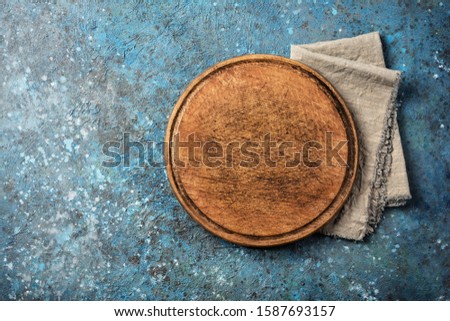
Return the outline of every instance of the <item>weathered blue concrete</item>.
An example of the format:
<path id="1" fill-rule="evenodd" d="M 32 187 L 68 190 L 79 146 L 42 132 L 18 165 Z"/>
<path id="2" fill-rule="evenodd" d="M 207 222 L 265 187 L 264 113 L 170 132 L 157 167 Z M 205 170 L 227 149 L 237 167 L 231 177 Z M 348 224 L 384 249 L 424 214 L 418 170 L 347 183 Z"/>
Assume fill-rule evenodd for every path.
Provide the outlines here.
<path id="1" fill-rule="evenodd" d="M 399 5 L 392 1 L 339 1 L 293 1 L 274 4 L 246 2 L 164 3 L 152 4 L 141 1 L 124 1 L 120 4 L 54 0 L 47 4 L 40 1 L 2 1 L 0 13 L 1 88 L 0 223 L 0 299 L 294 299 L 449 299 L 449 178 L 449 8 L 449 1 L 418 1 L 408 5 Z M 405 72 L 399 96 L 402 102 L 399 117 L 413 197 L 406 207 L 387 210 L 378 231 L 361 244 L 317 235 L 288 246 L 266 250 L 239 247 L 212 236 L 191 220 L 172 194 L 164 170 L 137 166 L 109 168 L 103 167 L 102 143 L 122 137 L 122 132 L 129 132 L 135 140 L 162 141 L 168 117 L 180 93 L 195 76 L 216 62 L 245 53 L 268 53 L 288 56 L 290 43 L 303 43 L 356 35 L 377 30 L 383 35 L 388 66 Z"/>

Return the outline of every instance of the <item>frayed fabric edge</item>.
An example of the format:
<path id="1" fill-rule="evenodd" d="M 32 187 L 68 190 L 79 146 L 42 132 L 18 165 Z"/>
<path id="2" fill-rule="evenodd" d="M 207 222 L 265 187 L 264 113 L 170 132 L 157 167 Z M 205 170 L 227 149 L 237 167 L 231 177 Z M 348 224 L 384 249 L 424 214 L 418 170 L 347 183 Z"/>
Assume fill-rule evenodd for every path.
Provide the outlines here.
<path id="1" fill-rule="evenodd" d="M 407 202 L 407 201 L 411 199 L 411 196 L 399 196 L 397 197 L 393 197 L 388 199 L 386 203 L 386 207 L 397 207 L 405 205 Z"/>
<path id="2" fill-rule="evenodd" d="M 369 204 L 367 209 L 368 213 L 368 218 L 365 231 L 361 237 L 361 241 L 366 236 L 374 232 L 375 229 L 381 219 L 384 209 L 388 204 L 386 183 L 388 175 L 389 175 L 392 161 L 393 137 L 394 125 L 394 121 L 396 117 L 397 109 L 396 103 L 401 77 L 401 73 L 399 72 L 395 80 L 386 115 L 385 123 L 385 127 L 383 130 L 381 140 L 376 159 L 376 167 L 369 194 Z M 397 200 L 400 202 L 403 200 L 399 199 Z"/>

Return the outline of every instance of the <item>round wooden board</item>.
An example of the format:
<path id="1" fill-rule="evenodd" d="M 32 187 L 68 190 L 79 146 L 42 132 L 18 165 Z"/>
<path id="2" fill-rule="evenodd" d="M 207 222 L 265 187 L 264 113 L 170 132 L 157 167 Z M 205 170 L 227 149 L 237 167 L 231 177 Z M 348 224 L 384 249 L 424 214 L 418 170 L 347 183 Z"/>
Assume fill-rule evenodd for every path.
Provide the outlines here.
<path id="1" fill-rule="evenodd" d="M 358 159 L 358 147 L 356 131 L 351 114 L 343 100 L 332 86 L 319 74 L 307 66 L 293 60 L 271 55 L 247 55 L 221 62 L 203 73 L 192 82 L 178 100 L 169 121 L 166 136 L 166 142 L 171 142 L 170 148 L 165 148 L 165 159 L 168 178 L 176 196 L 191 217 L 209 231 L 229 241 L 246 246 L 273 246 L 292 242 L 311 234 L 319 229 L 336 215 L 346 201 L 355 179 Z"/>

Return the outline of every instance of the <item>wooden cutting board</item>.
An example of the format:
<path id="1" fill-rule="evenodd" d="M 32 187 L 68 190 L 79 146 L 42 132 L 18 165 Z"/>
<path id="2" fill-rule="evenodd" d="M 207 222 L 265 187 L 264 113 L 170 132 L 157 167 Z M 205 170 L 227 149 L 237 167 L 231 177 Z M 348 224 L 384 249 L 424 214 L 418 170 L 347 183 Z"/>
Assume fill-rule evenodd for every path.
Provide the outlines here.
<path id="1" fill-rule="evenodd" d="M 165 149 L 167 175 L 177 198 L 192 218 L 209 231 L 229 241 L 246 246 L 273 246 L 292 242 L 309 235 L 319 229 L 336 215 L 346 201 L 355 179 L 358 156 L 357 136 L 352 117 L 344 101 L 328 82 L 314 70 L 296 61 L 272 55 L 249 55 L 235 58 L 222 62 L 204 72 L 192 82 L 178 100 L 169 121 L 165 140 L 171 143 L 171 147 Z"/>

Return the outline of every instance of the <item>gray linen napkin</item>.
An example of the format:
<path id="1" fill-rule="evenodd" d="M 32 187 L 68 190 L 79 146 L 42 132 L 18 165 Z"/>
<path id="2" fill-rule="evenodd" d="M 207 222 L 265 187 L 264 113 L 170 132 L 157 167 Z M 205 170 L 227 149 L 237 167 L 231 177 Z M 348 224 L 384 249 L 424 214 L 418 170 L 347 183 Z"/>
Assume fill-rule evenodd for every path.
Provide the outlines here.
<path id="1" fill-rule="evenodd" d="M 351 38 L 301 45 L 291 45 L 291 59 L 297 60 L 315 69 L 326 78 L 338 91 L 346 102 L 353 115 L 358 132 L 360 147 L 360 166 L 358 176 L 350 196 L 343 209 L 336 219 L 326 225 L 321 232 L 328 235 L 332 235 L 348 239 L 361 240 L 368 234 L 372 233 L 377 225 L 386 206 L 400 206 L 411 198 L 405 163 L 397 121 L 396 98 L 401 72 L 387 69 L 385 65 L 380 37 L 378 31 Z"/>

